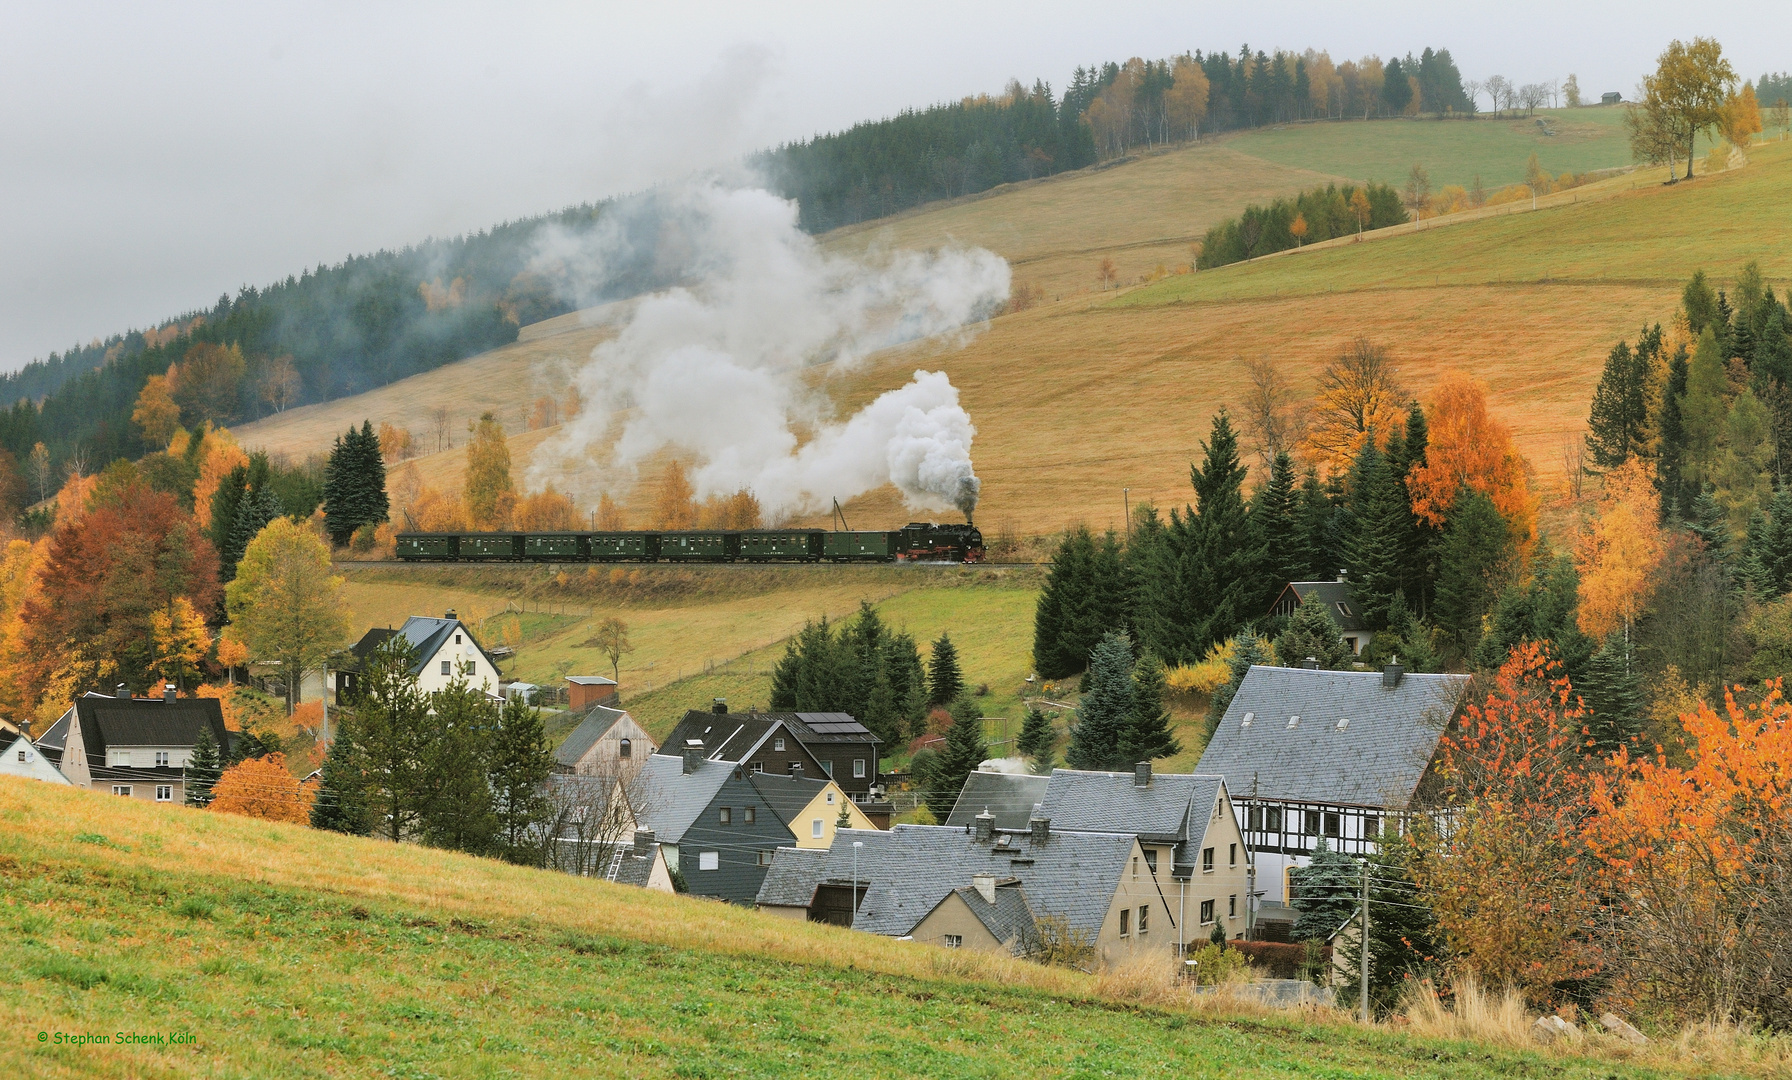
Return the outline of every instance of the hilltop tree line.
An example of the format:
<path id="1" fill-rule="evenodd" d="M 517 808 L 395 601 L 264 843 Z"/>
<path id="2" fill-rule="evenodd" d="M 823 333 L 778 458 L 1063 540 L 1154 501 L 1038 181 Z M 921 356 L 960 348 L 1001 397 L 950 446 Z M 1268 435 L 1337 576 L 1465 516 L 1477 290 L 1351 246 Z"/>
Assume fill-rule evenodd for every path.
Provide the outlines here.
<path id="1" fill-rule="evenodd" d="M 1241 216 L 1211 227 L 1204 237 L 1196 263 L 1197 270 L 1218 267 L 1310 243 L 1399 224 L 1409 221 L 1400 193 L 1390 186 L 1372 181 L 1363 186 L 1330 184 L 1291 198 L 1277 198 L 1267 207 L 1249 206 Z"/>

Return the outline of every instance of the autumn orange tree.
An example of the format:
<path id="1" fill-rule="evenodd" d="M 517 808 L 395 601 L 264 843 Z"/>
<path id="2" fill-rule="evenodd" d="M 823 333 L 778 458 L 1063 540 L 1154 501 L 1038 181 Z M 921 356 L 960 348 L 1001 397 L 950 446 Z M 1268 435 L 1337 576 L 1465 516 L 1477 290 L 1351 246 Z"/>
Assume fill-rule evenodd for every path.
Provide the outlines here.
<path id="1" fill-rule="evenodd" d="M 213 787 L 213 797 L 209 807 L 211 811 L 278 821 L 308 824 L 315 795 L 309 785 L 304 784 L 287 769 L 283 753 L 275 752 L 264 757 L 247 759 L 224 771 Z"/>
<path id="2" fill-rule="evenodd" d="M 1739 700 L 1740 686 L 1726 693 L 1722 713 L 1703 703 L 1682 718 L 1687 764 L 1673 764 L 1664 752 L 1632 758 L 1622 748 L 1614 757 L 1613 776 L 1595 777 L 1588 802 L 1596 814 L 1586 829 L 1587 846 L 1603 868 L 1603 887 L 1618 900 L 1607 933 L 1616 959 L 1615 993 L 1673 1020 L 1746 1018 L 1781 1029 L 1792 1023 L 1792 856 L 1792 712 L 1778 680 L 1769 680 L 1761 694 Z"/>
<path id="3" fill-rule="evenodd" d="M 1535 500 L 1526 480 L 1524 459 L 1512 442 L 1508 427 L 1488 412 L 1484 386 L 1472 379 L 1455 373 L 1444 378 L 1434 391 L 1428 415 L 1429 439 L 1425 460 L 1408 474 L 1407 483 L 1415 514 L 1433 527 L 1443 527 L 1460 491 L 1467 489 L 1485 494 L 1511 529 L 1521 551 L 1527 551 L 1535 538 Z"/>
<path id="4" fill-rule="evenodd" d="M 158 677 L 156 618 L 176 610 L 176 599 L 184 599 L 194 612 L 215 611 L 218 596 L 216 556 L 194 520 L 183 512 L 172 495 L 151 489 L 129 462 L 117 462 L 99 476 L 80 516 L 59 525 L 51 537 L 38 574 L 39 585 L 22 605 L 19 662 L 33 702 L 41 701 L 54 680 L 60 693 L 122 682 L 139 689 Z M 179 628 L 183 635 L 193 632 L 189 621 Z"/>
<path id="5" fill-rule="evenodd" d="M 653 526 L 660 529 L 689 529 L 695 526 L 697 511 L 694 499 L 694 491 L 681 461 L 673 460 L 667 464 L 660 481 Z"/>
<path id="6" fill-rule="evenodd" d="M 1419 819 L 1414 823 L 1414 875 L 1457 962 L 1488 984 L 1514 986 L 1538 1007 L 1551 1005 L 1561 983 L 1589 978 L 1601 969 L 1600 955 L 1586 932 L 1596 913 L 1589 865 L 1581 838 L 1592 783 L 1581 751 L 1585 714 L 1559 664 L 1536 642 L 1514 647 L 1483 700 L 1469 704 L 1439 740 L 1437 800 L 1450 809 L 1435 820 Z"/>
<path id="7" fill-rule="evenodd" d="M 1310 453 L 1321 464 L 1340 471 L 1348 469 L 1371 436 L 1378 447 L 1385 447 L 1389 438 L 1403 426 L 1409 398 L 1398 382 L 1396 369 L 1386 349 L 1360 336 L 1327 365 L 1321 377 L 1319 394 L 1308 428 L 1307 443 Z"/>
<path id="8" fill-rule="evenodd" d="M 1578 624 L 1583 632 L 1601 641 L 1614 632 L 1628 633 L 1646 605 L 1653 590 L 1666 549 L 1651 465 L 1635 457 L 1606 475 L 1596 514 L 1583 526 L 1575 547 L 1575 563 L 1580 576 Z"/>

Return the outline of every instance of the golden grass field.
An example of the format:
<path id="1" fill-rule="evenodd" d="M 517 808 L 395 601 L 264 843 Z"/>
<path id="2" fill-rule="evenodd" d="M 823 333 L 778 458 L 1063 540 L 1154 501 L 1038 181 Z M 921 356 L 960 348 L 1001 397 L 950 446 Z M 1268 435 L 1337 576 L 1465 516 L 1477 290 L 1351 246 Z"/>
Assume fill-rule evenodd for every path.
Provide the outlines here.
<path id="1" fill-rule="evenodd" d="M 1082 520 L 1097 528 L 1122 527 L 1124 498 L 1177 506 L 1188 499 L 1187 471 L 1218 407 L 1239 403 L 1247 380 L 1240 359 L 1271 357 L 1299 384 L 1311 385 L 1325 362 L 1353 337 L 1364 334 L 1390 347 L 1410 390 L 1420 397 L 1447 370 L 1465 370 L 1484 380 L 1545 488 L 1563 477 L 1562 447 L 1578 436 L 1603 358 L 1617 339 L 1671 315 L 1681 283 L 1698 267 L 1725 283 L 1747 259 L 1758 258 L 1771 279 L 1792 269 L 1792 256 L 1781 242 L 1792 203 L 1792 146 L 1773 142 L 1755 148 L 1746 168 L 1664 188 L 1657 171 L 1635 172 L 1528 202 L 1427 221 L 1197 274 L 1177 274 L 1121 291 L 1070 292 L 1031 310 L 998 317 L 961 349 L 927 342 L 894 351 L 826 387 L 843 413 L 902 382 L 919 364 L 948 371 L 979 430 L 974 454 L 985 486 L 977 521 L 987 529 L 1046 535 Z M 1293 174 L 1238 149 L 1272 142 L 1284 156 L 1301 130 L 1287 129 L 1233 138 L 1097 170 L 1025 184 L 830 235 L 835 249 L 957 241 L 989 244 L 1017 261 L 1016 278 L 1093 269 L 1103 253 L 1151 253 L 1154 244 L 1180 243 L 1240 203 L 1309 184 L 1321 171 Z M 511 424 L 544 382 L 530 371 L 593 345 L 602 333 L 570 316 L 530 330 L 528 341 L 353 399 L 311 407 L 240 429 L 243 442 L 294 452 L 316 447 L 361 415 L 417 418 L 436 400 L 455 400 L 461 417 L 491 405 Z M 1308 125 L 1315 136 L 1335 141 L 1359 130 L 1387 129 L 1404 138 L 1472 130 L 1503 138 L 1496 125 Z M 911 517 L 892 489 L 881 489 L 846 505 L 855 528 L 897 523 Z M 417 461 L 427 483 L 456 489 L 464 458 L 458 448 Z M 511 449 L 518 474 L 548 430 L 515 434 Z M 651 494 L 643 483 L 627 503 L 636 520 L 645 522 Z"/>
<path id="2" fill-rule="evenodd" d="M 1251 1080 L 1279 1077 L 1558 1078 L 1771 1075 L 1782 1049 L 1768 1041 L 1630 1049 L 1611 1038 L 1537 1045 L 1522 1023 L 1485 1031 L 1359 1026 L 1332 1009 L 1275 1012 L 1225 993 L 1196 995 L 1172 981 L 1168 962 L 1090 974 L 976 953 L 950 951 L 468 856 L 0 776 L 0 1011 L 10 1035 L 0 1042 L 0 1075 L 24 1077 L 526 1077 L 1137 1076 L 1173 1070 Z M 190 1033 L 192 1041 L 170 1045 L 58 1044 L 49 1033 Z"/>

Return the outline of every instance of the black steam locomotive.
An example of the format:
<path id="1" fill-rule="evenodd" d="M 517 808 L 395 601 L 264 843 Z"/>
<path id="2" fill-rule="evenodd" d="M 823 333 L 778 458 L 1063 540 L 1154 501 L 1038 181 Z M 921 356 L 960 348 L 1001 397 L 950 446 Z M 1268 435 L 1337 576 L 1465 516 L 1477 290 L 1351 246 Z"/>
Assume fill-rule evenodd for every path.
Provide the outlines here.
<path id="1" fill-rule="evenodd" d="M 971 524 L 911 523 L 898 530 L 868 532 L 790 529 L 518 533 L 504 532 L 404 532 L 396 537 L 396 555 L 404 561 L 511 561 L 593 563 L 626 562 L 864 562 L 928 561 L 974 563 L 982 560 L 984 548 L 980 531 Z"/>

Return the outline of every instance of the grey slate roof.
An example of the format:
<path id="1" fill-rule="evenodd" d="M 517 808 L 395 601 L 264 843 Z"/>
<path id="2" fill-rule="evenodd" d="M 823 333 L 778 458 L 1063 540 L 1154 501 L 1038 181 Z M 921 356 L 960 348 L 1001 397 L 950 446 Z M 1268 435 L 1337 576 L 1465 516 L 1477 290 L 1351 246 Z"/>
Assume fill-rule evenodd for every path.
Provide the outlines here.
<path id="1" fill-rule="evenodd" d="M 570 768 L 575 766 L 618 721 L 627 714 L 624 710 L 614 709 L 595 704 L 585 713 L 585 720 L 567 736 L 555 753 L 556 762 L 560 765 Z"/>
<path id="2" fill-rule="evenodd" d="M 1442 730 L 1453 715 L 1468 681 L 1468 675 L 1405 674 L 1394 689 L 1383 688 L 1383 673 L 1315 670 L 1252 666 L 1197 766 L 1200 773 L 1224 775 L 1234 795 L 1396 809 L 1408 807 L 1431 761 Z"/>
<path id="3" fill-rule="evenodd" d="M 756 899 L 758 905 L 806 907 L 812 902 L 815 889 L 822 879 L 829 856 L 829 849 L 784 847 L 778 848 Z"/>
<path id="4" fill-rule="evenodd" d="M 472 633 L 458 618 L 441 618 L 410 616 L 398 630 L 371 628 L 351 649 L 354 667 L 358 670 L 361 662 L 393 636 L 401 637 L 412 651 L 414 659 L 411 674 L 417 676 L 439 651 L 445 640 L 458 628 L 496 670 L 497 664 Z"/>
<path id="5" fill-rule="evenodd" d="M 1012 941 L 1017 951 L 1024 951 L 1035 936 L 1036 917 L 1019 882 L 1009 883 L 998 883 L 993 904 L 985 900 L 980 892 L 973 886 L 953 890 L 997 941 L 1005 944 Z"/>
<path id="6" fill-rule="evenodd" d="M 796 894 L 814 873 L 809 893 L 822 881 L 843 884 L 853 881 L 853 840 L 865 844 L 858 854 L 858 880 L 869 884 L 856 921 L 858 930 L 904 937 L 952 891 L 970 886 L 973 875 L 984 873 L 1020 880 L 1033 911 L 1043 916 L 1063 915 L 1071 927 L 1098 934 L 1136 841 L 1132 835 L 1054 830 L 1043 844 L 1035 844 L 1027 833 L 998 833 L 1009 842 L 1004 849 L 991 842 L 979 842 L 963 827 L 903 825 L 889 831 L 839 830 L 818 873 L 804 856 L 800 867 L 779 869 L 778 864 L 791 849 L 779 848 L 772 869 L 782 874 L 780 888 Z"/>
<path id="7" fill-rule="evenodd" d="M 797 815 L 806 808 L 827 785 L 829 780 L 768 773 L 748 775 L 749 781 L 778 817 L 797 836 L 794 824 Z"/>
<path id="8" fill-rule="evenodd" d="M 1137 786 L 1133 773 L 1056 770 L 1050 775 L 1040 812 L 1051 819 L 1053 827 L 1133 833 L 1148 841 L 1174 843 L 1186 839 L 1191 804 L 1204 778 L 1186 774 L 1154 774 L 1148 786 Z"/>
<path id="9" fill-rule="evenodd" d="M 696 771 L 684 775 L 682 758 L 657 754 L 650 756 L 638 779 L 638 827 L 653 830 L 659 842 L 676 844 L 714 799 L 722 786 L 732 775 L 736 766 L 732 763 L 710 760 L 699 762 Z"/>
<path id="10" fill-rule="evenodd" d="M 969 774 L 945 825 L 959 827 L 971 827 L 976 817 L 986 809 L 994 816 L 997 829 L 1026 829 L 1034 809 L 1044 798 L 1050 778 L 1041 776 L 974 771 Z"/>

